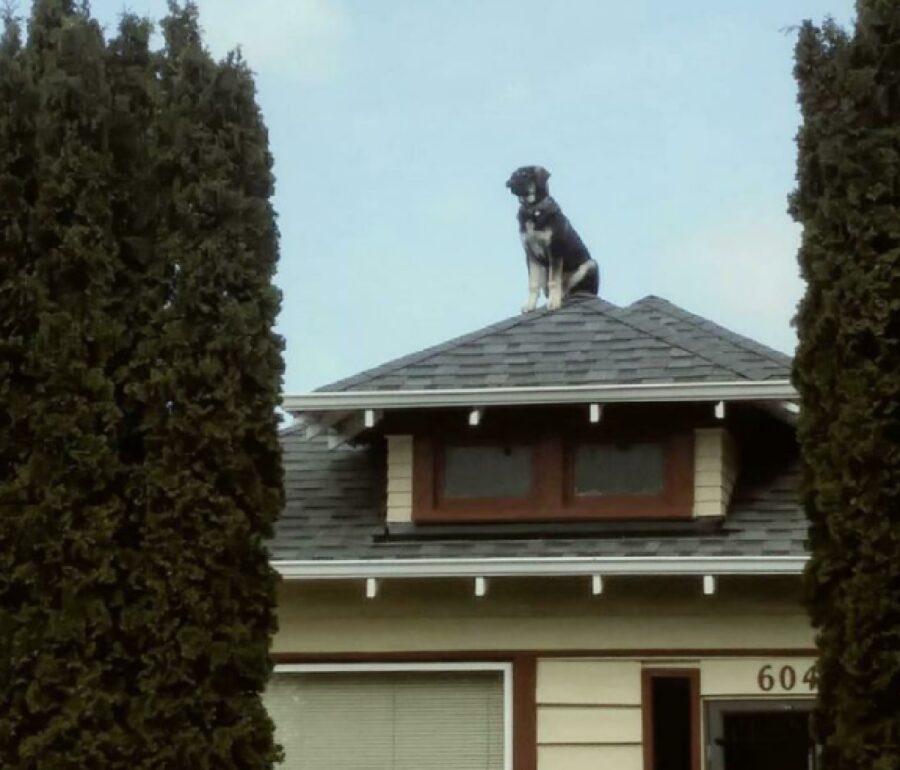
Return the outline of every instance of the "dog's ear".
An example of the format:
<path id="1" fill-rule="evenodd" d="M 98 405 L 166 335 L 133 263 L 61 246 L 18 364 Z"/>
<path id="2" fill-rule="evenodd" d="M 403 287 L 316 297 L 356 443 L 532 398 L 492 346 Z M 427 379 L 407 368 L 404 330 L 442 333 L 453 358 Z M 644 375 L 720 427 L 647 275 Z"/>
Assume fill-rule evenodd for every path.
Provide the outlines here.
<path id="1" fill-rule="evenodd" d="M 534 166 L 534 172 L 535 178 L 538 184 L 542 186 L 546 185 L 547 182 L 551 175 L 548 170 L 541 166 Z"/>

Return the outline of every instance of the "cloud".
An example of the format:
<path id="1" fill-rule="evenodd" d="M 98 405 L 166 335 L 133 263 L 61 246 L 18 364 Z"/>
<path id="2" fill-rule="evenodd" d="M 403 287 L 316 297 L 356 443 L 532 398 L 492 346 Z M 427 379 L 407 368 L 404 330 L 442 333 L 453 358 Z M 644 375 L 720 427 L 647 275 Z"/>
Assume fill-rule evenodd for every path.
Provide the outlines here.
<path id="1" fill-rule="evenodd" d="M 792 352 L 796 344 L 796 335 L 790 324 L 804 288 L 799 273 L 796 256 L 800 240 L 800 228 L 782 216 L 775 220 L 768 213 L 753 219 L 745 216 L 672 243 L 656 265 L 654 280 L 664 296 L 725 326 L 785 352 Z"/>
<path id="2" fill-rule="evenodd" d="M 252 69 L 257 72 L 309 83 L 327 82 L 335 75 L 341 63 L 346 46 L 348 20 L 342 9 L 334 0 L 216 0 L 201 4 L 201 23 L 205 32 L 205 40 L 214 54 L 220 56 L 239 45 Z"/>

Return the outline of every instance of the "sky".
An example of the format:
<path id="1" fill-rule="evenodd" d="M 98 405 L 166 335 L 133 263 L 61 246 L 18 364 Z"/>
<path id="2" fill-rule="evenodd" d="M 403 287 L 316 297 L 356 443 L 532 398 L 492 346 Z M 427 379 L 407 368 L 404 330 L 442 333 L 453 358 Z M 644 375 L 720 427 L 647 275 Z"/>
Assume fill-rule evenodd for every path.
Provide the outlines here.
<path id="1" fill-rule="evenodd" d="M 786 198 L 793 186 L 798 111 L 791 64 L 796 27 L 805 18 L 852 22 L 853 0 L 265 0 L 199 0 L 206 44 L 217 57 L 239 45 L 254 71 L 275 160 L 281 253 L 277 282 L 284 295 L 278 330 L 286 340 L 284 393 L 302 392 L 518 313 L 527 293 L 527 277 L 515 218 L 517 202 L 503 185 L 513 168 L 540 164 L 551 170 L 550 190 L 601 266 L 601 296 L 620 306 L 653 293 L 789 354 L 796 344 L 791 321 L 803 289 L 795 261 L 801 231 L 786 213 Z M 123 9 L 160 19 L 166 0 L 92 0 L 93 13 L 112 31 Z"/>

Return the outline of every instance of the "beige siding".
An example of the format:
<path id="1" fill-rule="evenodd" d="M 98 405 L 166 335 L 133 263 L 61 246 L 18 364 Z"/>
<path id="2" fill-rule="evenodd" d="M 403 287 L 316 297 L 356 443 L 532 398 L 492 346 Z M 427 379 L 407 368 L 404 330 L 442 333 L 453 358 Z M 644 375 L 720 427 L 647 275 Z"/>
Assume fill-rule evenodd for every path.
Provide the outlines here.
<path id="1" fill-rule="evenodd" d="M 695 434 L 695 462 L 694 517 L 713 516 L 724 516 L 727 511 L 738 470 L 737 453 L 734 442 L 729 433 L 724 428 L 696 429 Z"/>
<path id="2" fill-rule="evenodd" d="M 565 707 L 561 706 L 540 706 L 538 714 L 538 744 L 586 744 L 641 743 L 641 712 L 639 707 L 615 707 L 593 706 Z"/>
<path id="3" fill-rule="evenodd" d="M 538 709 L 537 718 L 538 768 L 542 770 L 561 768 L 639 768 L 641 759 L 641 663 L 635 660 L 616 660 L 544 658 L 538 660 L 536 697 Z"/>
<path id="4" fill-rule="evenodd" d="M 387 521 L 393 523 L 411 522 L 412 518 L 413 440 L 412 436 L 404 435 L 388 435 L 387 440 Z"/>
<path id="5" fill-rule="evenodd" d="M 767 657 L 763 658 L 739 658 L 703 661 L 701 665 L 701 692 L 702 696 L 769 697 L 782 697 L 795 696 L 809 698 L 815 696 L 815 690 L 809 686 L 814 682 L 809 674 L 814 664 L 814 657 Z M 760 682 L 760 672 L 765 667 L 763 678 Z"/>
<path id="6" fill-rule="evenodd" d="M 634 580 L 610 581 L 602 598 L 590 597 L 590 582 L 557 578 L 532 581 L 492 579 L 487 596 L 475 598 L 471 580 L 419 581 L 412 580 L 382 581 L 377 600 L 366 600 L 363 581 L 282 583 L 279 598 L 279 629 L 274 642 L 274 651 L 311 653 L 482 650 L 608 650 L 813 648 L 813 634 L 797 597 L 799 580 L 720 578 L 715 596 L 702 596 L 699 579 Z"/>
<path id="7" fill-rule="evenodd" d="M 571 705 L 575 704 L 608 705 L 620 706 L 627 705 L 639 705 L 641 698 L 640 664 L 635 662 L 557 659 L 541 659 L 538 666 L 537 697 L 538 703 Z"/>
<path id="8" fill-rule="evenodd" d="M 814 642 L 807 621 L 798 611 L 797 616 L 785 619 L 764 615 L 727 618 L 719 622 L 705 617 L 689 618 L 628 619 L 598 621 L 588 618 L 559 619 L 554 623 L 538 619 L 518 621 L 506 618 L 432 618 L 428 616 L 366 619 L 363 612 L 356 618 L 306 618 L 300 613 L 284 612 L 281 617 L 280 628 L 275 640 L 275 652 L 330 652 L 461 651 L 477 650 L 586 649 L 601 651 L 607 649 L 658 649 L 657 645 L 669 649 L 762 649 L 773 643 L 775 647 L 809 649 Z"/>
<path id="9" fill-rule="evenodd" d="M 538 770 L 643 770 L 642 749 L 640 745 L 590 745 L 586 746 L 538 746 Z"/>

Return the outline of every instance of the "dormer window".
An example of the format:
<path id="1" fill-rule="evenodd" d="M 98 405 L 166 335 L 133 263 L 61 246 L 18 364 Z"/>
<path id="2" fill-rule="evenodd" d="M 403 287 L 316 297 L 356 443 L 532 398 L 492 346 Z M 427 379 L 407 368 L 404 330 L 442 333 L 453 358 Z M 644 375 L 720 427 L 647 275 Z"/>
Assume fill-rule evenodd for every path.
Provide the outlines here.
<path id="1" fill-rule="evenodd" d="M 691 518 L 693 511 L 693 437 L 691 433 L 568 437 L 561 432 L 530 439 L 524 436 L 502 440 L 486 436 L 478 438 L 416 436 L 413 442 L 412 520 L 421 522 L 618 519 L 639 518 Z"/>
<path id="2" fill-rule="evenodd" d="M 562 461 L 564 465 L 564 512 L 578 518 L 689 518 L 692 514 L 693 492 L 693 438 L 690 432 L 632 436 L 613 436 L 602 439 L 574 440 L 564 447 Z"/>
<path id="3" fill-rule="evenodd" d="M 576 498 L 597 498 L 647 496 L 661 496 L 665 489 L 665 454 L 663 445 L 658 440 L 626 443 L 586 443 L 575 446 L 572 453 L 573 477 L 573 491 Z"/>
<path id="4" fill-rule="evenodd" d="M 471 445 L 448 444 L 443 447 L 443 455 L 439 460 L 441 496 L 444 500 L 476 499 L 493 500 L 506 499 L 523 500 L 529 497 L 534 485 L 534 448 L 526 444 L 493 444 Z"/>

